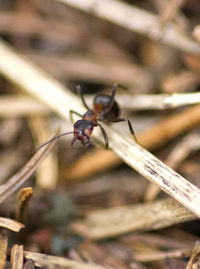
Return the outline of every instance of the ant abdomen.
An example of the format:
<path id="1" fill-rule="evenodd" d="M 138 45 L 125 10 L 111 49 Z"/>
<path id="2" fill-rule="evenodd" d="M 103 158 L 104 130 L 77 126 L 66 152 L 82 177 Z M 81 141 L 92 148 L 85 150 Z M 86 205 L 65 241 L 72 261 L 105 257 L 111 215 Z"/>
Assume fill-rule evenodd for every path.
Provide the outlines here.
<path id="1" fill-rule="evenodd" d="M 99 121 L 108 122 L 112 122 L 116 120 L 119 116 L 120 112 L 120 109 L 116 101 L 112 99 L 113 98 L 109 95 L 105 94 L 97 94 L 94 98 L 93 104 L 94 110 L 96 114 L 99 114 L 99 118 L 98 116 Z"/>

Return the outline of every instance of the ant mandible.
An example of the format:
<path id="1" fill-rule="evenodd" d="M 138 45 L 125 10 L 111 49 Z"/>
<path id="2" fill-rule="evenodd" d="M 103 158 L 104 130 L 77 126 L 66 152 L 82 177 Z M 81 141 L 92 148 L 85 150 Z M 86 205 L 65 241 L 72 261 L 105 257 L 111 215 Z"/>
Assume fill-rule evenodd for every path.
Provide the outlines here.
<path id="1" fill-rule="evenodd" d="M 77 86 L 77 91 L 81 98 L 83 104 L 87 110 L 83 115 L 75 111 L 71 110 L 69 111 L 71 120 L 73 123 L 73 114 L 74 114 L 82 118 L 81 120 L 77 120 L 74 124 L 74 128 L 73 132 L 64 133 L 54 137 L 45 143 L 39 146 L 36 150 L 37 150 L 49 143 L 58 138 L 70 134 L 74 134 L 73 138 L 71 142 L 71 146 L 73 147 L 73 145 L 76 140 L 80 140 L 84 145 L 88 147 L 91 145 L 90 141 L 90 137 L 93 131 L 94 127 L 99 126 L 103 135 L 106 149 L 108 148 L 109 144 L 107 135 L 105 130 L 99 122 L 108 123 L 113 123 L 127 121 L 129 128 L 130 132 L 133 136 L 136 142 L 137 140 L 130 121 L 126 118 L 119 118 L 120 109 L 117 103 L 114 98 L 117 90 L 117 84 L 114 84 L 111 95 L 105 94 L 97 94 L 94 98 L 93 103 L 93 107 L 91 110 L 88 106 L 84 98 L 83 92 L 80 86 Z"/>

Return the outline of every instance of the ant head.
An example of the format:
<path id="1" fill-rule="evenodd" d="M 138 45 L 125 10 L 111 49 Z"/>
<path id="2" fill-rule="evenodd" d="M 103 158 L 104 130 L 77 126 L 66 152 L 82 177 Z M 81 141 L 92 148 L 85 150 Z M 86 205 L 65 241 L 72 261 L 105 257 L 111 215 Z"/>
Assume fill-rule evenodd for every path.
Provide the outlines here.
<path id="1" fill-rule="evenodd" d="M 73 132 L 71 132 L 63 133 L 59 135 L 54 137 L 43 144 L 37 147 L 34 151 L 34 152 L 38 150 L 51 142 L 63 136 L 65 136 L 69 134 L 73 134 L 74 136 L 71 143 L 72 147 L 76 140 L 81 140 L 81 142 L 85 145 L 89 147 L 90 145 L 90 136 L 92 133 L 95 125 L 92 121 L 86 120 L 79 120 L 75 122 Z"/>
<path id="2" fill-rule="evenodd" d="M 75 122 L 74 127 L 74 136 L 71 143 L 72 147 L 74 143 L 77 140 L 81 140 L 82 143 L 87 146 L 90 146 L 90 137 L 93 131 L 94 127 L 94 125 L 92 121 L 86 120 L 79 120 Z"/>

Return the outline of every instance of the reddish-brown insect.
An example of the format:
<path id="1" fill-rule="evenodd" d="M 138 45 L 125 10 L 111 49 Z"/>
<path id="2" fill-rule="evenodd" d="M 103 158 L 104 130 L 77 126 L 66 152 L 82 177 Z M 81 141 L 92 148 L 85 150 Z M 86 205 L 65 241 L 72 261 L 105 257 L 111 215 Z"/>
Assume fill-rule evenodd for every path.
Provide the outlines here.
<path id="1" fill-rule="evenodd" d="M 72 116 L 73 114 L 77 115 L 81 117 L 81 119 L 75 122 L 74 126 L 74 130 L 75 131 L 61 134 L 51 139 L 37 148 L 36 150 L 40 148 L 54 140 L 62 136 L 68 135 L 73 133 L 73 138 L 71 142 L 72 147 L 76 140 L 80 140 L 84 145 L 88 147 L 91 145 L 90 141 L 90 137 L 93 131 L 94 127 L 99 126 L 103 135 L 105 142 L 105 146 L 107 149 L 109 145 L 108 142 L 108 138 L 106 133 L 103 127 L 100 122 L 107 123 L 114 123 L 118 122 L 127 121 L 129 128 L 131 133 L 134 137 L 136 141 L 136 139 L 131 123 L 128 119 L 124 118 L 119 118 L 120 109 L 117 103 L 114 98 L 117 90 L 117 84 L 114 84 L 111 95 L 105 94 L 98 94 L 94 97 L 93 106 L 92 110 L 89 108 L 85 101 L 83 93 L 80 86 L 77 86 L 77 90 L 85 107 L 88 110 L 82 115 L 76 111 L 70 110 L 70 117 L 73 122 Z"/>

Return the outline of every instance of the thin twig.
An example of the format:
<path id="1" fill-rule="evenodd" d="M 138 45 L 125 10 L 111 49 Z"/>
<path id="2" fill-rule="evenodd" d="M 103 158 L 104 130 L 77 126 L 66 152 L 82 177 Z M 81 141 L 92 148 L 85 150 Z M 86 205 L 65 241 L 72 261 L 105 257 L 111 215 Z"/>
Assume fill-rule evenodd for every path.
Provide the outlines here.
<path id="1" fill-rule="evenodd" d="M 11 219 L 7 218 L 0 217 L 0 227 L 2 227 L 10 230 L 15 232 L 19 232 L 21 228 L 22 228 L 26 227 L 21 223 Z"/>
<path id="2" fill-rule="evenodd" d="M 36 115 L 41 114 L 45 115 L 51 112 L 51 110 L 45 105 L 37 100 L 34 100 L 32 97 L 28 96 L 7 95 L 6 95 L 1 95 L 0 100 L 0 116 L 3 117 L 18 117 L 30 115 Z"/>
<path id="3" fill-rule="evenodd" d="M 160 26 L 166 26 L 166 25 L 168 22 L 173 20 L 176 16 L 179 10 L 184 4 L 185 0 L 170 0 L 162 11 L 161 10 L 160 17 Z"/>
<path id="4" fill-rule="evenodd" d="M 46 159 L 42 162 L 41 166 L 37 169 L 36 176 L 36 185 L 41 188 L 48 190 L 54 190 L 57 184 L 58 176 L 58 164 L 56 154 L 49 154 Z M 37 115 L 39 116 L 30 117 L 28 122 L 34 139 L 35 145 L 37 146 L 43 143 L 43 141 L 48 140 L 51 135 L 50 129 L 46 118 L 41 116 L 42 115 Z"/>
<path id="5" fill-rule="evenodd" d="M 188 21 L 185 15 L 179 10 L 175 17 L 174 16 L 174 20 L 182 29 L 186 29 L 190 28 L 188 26 Z M 158 12 L 161 13 L 164 9 L 169 3 L 169 1 L 167 0 L 150 0 L 151 4 L 155 7 Z"/>
<path id="6" fill-rule="evenodd" d="M 49 268 L 60 268 L 81 269 L 105 269 L 104 267 L 94 264 L 92 264 L 74 261 L 66 258 L 61 257 L 57 257 L 43 254 L 25 251 L 24 250 L 24 255 L 25 259 L 30 259 L 34 261 L 35 265 L 35 266 Z"/>
<path id="7" fill-rule="evenodd" d="M 110 148 L 131 167 L 132 167 L 151 181 L 158 185 L 166 192 L 195 214 L 200 217 L 200 190 L 177 173 L 171 169 L 142 147 L 134 142 L 134 140 L 120 134 L 110 127 L 106 128 L 109 140 Z M 69 110 L 71 109 L 81 113 L 86 111 L 78 98 L 68 91 L 66 91 L 64 87 L 41 70 L 37 66 L 32 64 L 19 56 L 5 44 L 1 41 L 0 46 L 0 53 L 2 56 L 0 63 L 0 72 L 9 79 L 20 86 L 25 91 L 33 95 L 49 105 L 60 115 L 65 118 L 69 117 Z M 100 132 L 95 131 L 93 136 L 98 140 L 103 141 Z"/>
<path id="8" fill-rule="evenodd" d="M 181 93 L 191 91 L 191 89 L 196 89 L 198 86 L 200 81 L 199 74 L 196 72 L 187 69 L 176 73 L 171 74 L 164 79 L 163 80 L 161 83 L 161 90 L 166 93 L 170 94 L 171 93 Z"/>
<path id="9" fill-rule="evenodd" d="M 131 110 L 131 111 L 136 110 L 151 110 L 149 109 L 160 110 L 171 109 L 183 106 L 200 103 L 200 92 L 194 92 L 193 93 L 189 93 L 157 94 L 147 94 L 125 95 L 117 95 L 116 99 L 122 109 Z M 45 115 L 51 112 L 51 109 L 46 105 L 28 96 L 21 96 L 5 95 L 0 97 L 0 116 L 3 117 L 35 115 L 43 114 Z M 88 103 L 91 104 L 94 96 L 88 96 L 87 99 Z"/>
<path id="10" fill-rule="evenodd" d="M 184 258 L 189 257 L 192 251 L 192 249 L 191 247 L 187 247 L 185 248 L 172 250 L 166 251 L 152 251 L 152 253 L 134 253 L 134 259 L 139 262 L 149 262 L 163 260 L 173 258 Z"/>
<path id="11" fill-rule="evenodd" d="M 125 95 L 117 95 L 116 99 L 122 109 L 131 110 L 131 111 L 136 110 L 151 110 L 149 109 L 160 110 L 171 109 L 183 106 L 200 103 L 200 92 L 194 92 L 193 93 L 189 93 L 157 94 L 147 94 Z M 21 96 L 5 95 L 0 97 L 0 116 L 3 117 L 35 115 L 43 114 L 45 115 L 51 112 L 51 109 L 46 105 L 28 96 Z M 94 96 L 88 96 L 87 99 L 88 103 L 91 104 Z"/>
<path id="12" fill-rule="evenodd" d="M 165 44 L 176 48 L 188 53 L 200 56 L 200 46 L 195 42 L 183 33 L 177 29 L 175 24 L 170 23 L 164 28 L 163 32 L 158 31 L 154 31 L 159 23 L 159 17 L 149 12 L 136 7 L 132 5 L 128 5 L 119 1 L 113 0 L 83 0 L 56 0 L 59 2 L 70 5 L 76 8 L 80 9 L 93 15 L 117 24 L 135 32 L 145 35 L 150 38 L 157 40 Z"/>
<path id="13" fill-rule="evenodd" d="M 180 164 L 191 152 L 198 151 L 200 147 L 200 143 L 199 134 L 200 133 L 195 130 L 183 138 L 173 149 L 169 154 L 165 162 L 170 167 L 175 170 L 177 170 L 177 168 Z M 149 182 L 149 186 L 147 188 L 145 195 L 145 199 L 146 201 L 150 201 L 155 200 L 156 196 L 160 193 L 160 189 L 157 185 L 150 183 Z"/>
<path id="14" fill-rule="evenodd" d="M 54 145 L 55 143 L 55 141 L 49 144 L 40 151 L 35 153 L 34 155 L 26 165 L 13 176 L 4 184 L 0 186 L 0 203 L 1 203 L 9 196 L 21 186 L 35 171 L 38 167 L 42 161 L 48 154 Z"/>
<path id="15" fill-rule="evenodd" d="M 8 239 L 8 235 L 6 231 L 2 229 L 0 231 L 0 269 L 4 269 L 6 264 L 7 259 L 7 255 Z"/>
<path id="16" fill-rule="evenodd" d="M 151 94 L 147 95 L 143 94 L 141 95 L 125 96 L 121 95 L 116 97 L 116 99 L 123 108 L 133 110 L 161 109 L 159 110 L 167 109 L 171 108 L 170 109 L 182 106 L 200 103 L 200 94 L 199 92 L 196 92 L 192 93 L 187 93 L 159 94 Z"/>

